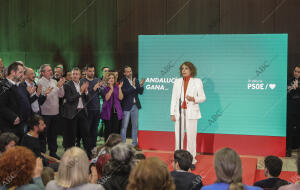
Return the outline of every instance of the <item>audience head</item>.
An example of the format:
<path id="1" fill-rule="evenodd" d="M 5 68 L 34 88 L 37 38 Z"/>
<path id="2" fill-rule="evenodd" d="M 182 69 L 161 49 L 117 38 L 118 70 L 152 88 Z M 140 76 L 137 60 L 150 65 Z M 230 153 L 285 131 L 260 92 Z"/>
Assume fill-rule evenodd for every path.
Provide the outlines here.
<path id="1" fill-rule="evenodd" d="M 116 81 L 118 81 L 119 72 L 116 70 L 113 70 L 109 71 L 114 73 L 116 77 Z"/>
<path id="2" fill-rule="evenodd" d="M 181 65 L 179 69 L 180 71 L 180 75 L 183 77 L 187 77 L 192 76 L 190 77 L 195 77 L 197 72 L 196 69 L 196 68 L 191 62 L 187 61 L 188 62 L 185 62 Z"/>
<path id="3" fill-rule="evenodd" d="M 174 166 L 173 166 L 175 170 L 182 170 L 187 171 L 191 168 L 193 159 L 193 157 L 190 152 L 189 152 L 185 150 L 176 150 L 174 153 Z"/>
<path id="4" fill-rule="evenodd" d="M 134 155 L 136 156 L 135 157 L 136 161 L 139 161 L 147 159 L 146 158 L 146 156 L 142 153 L 138 153 Z"/>
<path id="5" fill-rule="evenodd" d="M 26 67 L 24 74 L 25 76 L 25 80 L 27 80 L 31 82 L 34 82 L 35 80 L 35 73 L 33 69 Z"/>
<path id="6" fill-rule="evenodd" d="M 109 67 L 105 67 L 107 66 L 103 67 L 102 66 L 102 71 L 103 77 L 105 73 L 108 72 L 109 72 L 110 68 L 109 70 Z"/>
<path id="7" fill-rule="evenodd" d="M 58 172 L 55 178 L 57 184 L 62 187 L 67 188 L 75 187 L 79 185 L 88 183 L 89 181 L 89 160 L 86 153 L 81 149 L 77 147 L 73 147 L 69 149 L 63 154 L 61 161 L 59 165 Z"/>
<path id="8" fill-rule="evenodd" d="M 54 70 L 54 77 L 57 79 L 61 79 L 59 78 L 63 77 L 63 67 L 61 65 L 57 65 Z"/>
<path id="9" fill-rule="evenodd" d="M 36 164 L 36 158 L 33 152 L 27 148 L 25 147 L 20 146 L 16 146 L 6 151 L 0 158 L 0 180 L 4 186 L 8 187 L 8 188 L 16 186 L 18 187 L 27 184 L 29 184 L 33 177 Z"/>
<path id="10" fill-rule="evenodd" d="M 44 185 L 46 186 L 49 181 L 54 180 L 54 171 L 53 169 L 49 167 L 45 167 L 42 172 L 42 173 L 41 177 Z"/>
<path id="11" fill-rule="evenodd" d="M 0 71 L 3 71 L 4 67 L 4 65 L 1 57 L 0 60 Z"/>
<path id="12" fill-rule="evenodd" d="M 283 163 L 281 159 L 276 156 L 275 156 L 269 155 L 271 156 L 267 156 L 264 160 L 265 167 L 264 172 L 265 176 L 268 177 L 278 177 L 280 175 L 282 168 Z"/>
<path id="13" fill-rule="evenodd" d="M 8 67 L 8 74 L 7 74 L 9 79 L 10 79 L 15 82 L 19 82 L 22 81 L 22 80 L 24 76 L 24 65 L 19 62 L 15 62 L 11 63 Z"/>
<path id="14" fill-rule="evenodd" d="M 293 74 L 296 79 L 300 78 L 300 65 L 296 65 L 294 68 Z"/>
<path id="15" fill-rule="evenodd" d="M 89 79 L 93 79 L 95 76 L 95 66 L 93 65 L 88 65 L 86 68 L 86 77 Z"/>
<path id="16" fill-rule="evenodd" d="M 36 114 L 33 114 L 28 120 L 27 124 L 28 126 L 28 130 L 31 131 L 32 131 L 38 134 L 44 131 L 46 127 L 46 125 L 44 121 L 43 117 Z"/>
<path id="17" fill-rule="evenodd" d="M 106 86 L 112 85 L 110 84 L 115 85 L 116 85 L 117 80 L 115 74 L 112 72 L 106 72 L 104 75 L 104 79 L 103 79 L 105 83 L 106 84 L 108 85 Z"/>
<path id="18" fill-rule="evenodd" d="M 70 71 L 66 73 L 66 81 L 68 81 L 72 80 L 72 77 L 70 76 L 72 76 Z"/>
<path id="19" fill-rule="evenodd" d="M 109 151 L 116 145 L 122 142 L 122 138 L 120 134 L 119 134 L 114 133 L 110 134 L 107 140 L 103 146 L 99 148 L 103 148 L 103 147 L 105 148 L 107 152 L 111 152 Z"/>
<path id="20" fill-rule="evenodd" d="M 221 182 L 230 184 L 230 190 L 237 189 L 235 190 L 242 189 L 243 189 L 242 178 L 242 169 L 241 160 L 239 156 L 233 149 L 229 148 L 222 148 L 216 152 L 214 159 L 214 166 L 216 174 L 217 179 L 216 182 Z"/>
<path id="21" fill-rule="evenodd" d="M 131 169 L 135 166 L 135 161 L 134 157 L 135 153 L 135 150 L 132 145 L 121 142 L 121 143 L 118 144 L 111 149 L 111 158 L 105 167 L 103 172 L 105 176 L 106 175 L 109 175 L 114 172 L 115 173 L 121 172 L 124 173 L 130 173 Z"/>
<path id="22" fill-rule="evenodd" d="M 71 72 L 72 72 L 72 73 L 71 77 L 74 82 L 78 83 L 80 79 L 81 75 L 80 69 L 78 67 L 74 67 L 76 68 L 73 68 Z"/>
<path id="23" fill-rule="evenodd" d="M 19 139 L 14 133 L 7 132 L 0 134 L 0 152 L 4 152 L 9 149 L 12 148 L 18 143 Z"/>
<path id="24" fill-rule="evenodd" d="M 129 66 L 125 66 L 124 69 L 124 73 L 123 73 L 125 77 L 130 78 L 132 78 L 132 68 Z"/>
<path id="25" fill-rule="evenodd" d="M 96 163 L 96 167 L 98 175 L 98 177 L 100 177 L 102 176 L 102 172 L 105 165 L 110 158 L 109 152 L 110 154 L 112 147 L 113 147 L 118 144 L 122 142 L 122 137 L 118 134 L 112 133 L 110 135 L 105 143 L 105 144 L 98 148 L 98 154 L 101 151 L 105 150 L 105 153 L 101 155 L 103 157 L 98 157 L 98 159 Z"/>
<path id="26" fill-rule="evenodd" d="M 43 64 L 40 68 L 40 73 L 42 77 L 44 77 L 49 80 L 52 78 L 53 74 L 51 67 L 49 64 Z"/>
<path id="27" fill-rule="evenodd" d="M 175 190 L 175 186 L 173 182 L 173 180 L 166 164 L 158 158 L 154 157 L 151 157 L 144 160 L 140 161 L 131 173 L 129 179 L 129 183 L 127 187 L 127 190 Z"/>
<path id="28" fill-rule="evenodd" d="M 81 71 L 81 78 L 86 78 L 86 69 L 88 68 L 84 67 Z"/>

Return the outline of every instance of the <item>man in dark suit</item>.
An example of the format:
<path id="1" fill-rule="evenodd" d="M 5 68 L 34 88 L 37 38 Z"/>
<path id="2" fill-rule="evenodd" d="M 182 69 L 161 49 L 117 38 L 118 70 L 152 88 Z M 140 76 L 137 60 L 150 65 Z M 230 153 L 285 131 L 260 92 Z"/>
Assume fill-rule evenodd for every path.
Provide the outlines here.
<path id="1" fill-rule="evenodd" d="M 124 143 L 125 141 L 126 143 L 126 136 L 129 119 L 131 116 L 132 130 L 132 143 L 134 147 L 138 150 L 139 150 L 137 142 L 138 120 L 138 110 L 141 109 L 141 105 L 138 96 L 138 94 L 143 94 L 144 88 L 143 86 L 145 79 L 142 79 L 140 84 L 137 78 L 132 78 L 132 71 L 131 67 L 127 66 L 125 66 L 124 70 L 124 74 L 122 90 L 124 97 L 123 101 L 122 102 L 122 107 L 124 115 L 124 117 L 122 122 L 121 135 Z"/>
<path id="2" fill-rule="evenodd" d="M 24 133 L 24 122 L 20 108 L 20 97 L 18 93 L 18 87 L 24 75 L 24 65 L 18 62 L 13 62 L 8 68 L 8 74 L 7 78 L 1 81 L 0 86 L 0 128 L 1 132 L 12 132 L 17 135 L 21 140 Z"/>
<path id="3" fill-rule="evenodd" d="M 64 143 L 65 149 L 75 146 L 75 141 L 77 130 L 79 130 L 83 140 L 85 150 L 91 159 L 91 150 L 89 138 L 88 123 L 88 117 L 87 112 L 86 105 L 88 101 L 88 83 L 86 82 L 80 86 L 80 68 L 72 68 L 72 80 L 65 83 L 64 85 L 65 97 L 63 107 L 63 116 L 66 120 L 66 127 L 64 131 Z"/>
<path id="4" fill-rule="evenodd" d="M 200 190 L 203 185 L 202 181 L 202 177 L 198 175 L 196 175 L 190 172 L 192 170 L 190 170 L 192 166 L 193 157 L 191 153 L 185 150 L 176 150 L 174 153 L 174 164 L 173 162 L 174 171 L 171 172 L 171 176 L 173 177 L 176 188 L 176 190 Z"/>
<path id="5" fill-rule="evenodd" d="M 287 120 L 286 141 L 286 155 L 287 157 L 291 157 L 292 149 L 294 144 L 294 140 L 298 141 L 297 142 L 296 147 L 299 148 L 299 153 L 300 151 L 299 145 L 300 143 L 299 137 L 300 135 L 300 119 L 299 121 L 300 113 L 300 65 L 295 65 L 293 73 L 293 77 L 288 79 L 287 82 Z"/>
<path id="6" fill-rule="evenodd" d="M 27 90 L 27 95 L 30 99 L 31 106 L 32 112 L 33 112 L 40 115 L 41 113 L 40 109 L 40 105 L 41 105 L 45 102 L 47 94 L 48 94 L 53 90 L 50 88 L 44 92 L 46 93 L 45 94 L 41 94 L 42 89 L 42 85 L 40 83 L 39 87 L 35 82 L 35 74 L 33 70 L 33 69 L 27 67 L 25 70 L 24 75 L 25 80 L 24 83 L 20 84 L 23 85 Z"/>

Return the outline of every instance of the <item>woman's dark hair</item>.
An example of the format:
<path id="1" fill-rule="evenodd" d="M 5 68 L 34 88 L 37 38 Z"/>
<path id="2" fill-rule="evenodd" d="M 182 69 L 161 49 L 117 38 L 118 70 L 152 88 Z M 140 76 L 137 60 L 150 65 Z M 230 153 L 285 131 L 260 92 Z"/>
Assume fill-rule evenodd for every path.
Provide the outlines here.
<path id="1" fill-rule="evenodd" d="M 191 77 L 195 77 L 197 73 L 196 67 L 191 63 L 191 62 L 187 61 L 182 64 L 181 65 L 179 69 L 180 73 L 180 76 L 182 76 L 182 68 L 184 65 L 188 67 L 190 69 L 191 73 Z"/>
<path id="2" fill-rule="evenodd" d="M 283 163 L 281 159 L 276 156 L 275 156 L 269 155 L 271 156 L 267 156 L 264 160 L 265 167 L 267 168 L 271 176 L 276 177 L 278 177 L 280 175 L 282 168 Z"/>
<path id="3" fill-rule="evenodd" d="M 5 152 L 5 146 L 6 146 L 12 141 L 13 141 L 17 144 L 19 140 L 19 139 L 14 133 L 6 132 L 4 134 L 3 132 L 0 136 L 0 150 L 1 152 Z"/>
<path id="4" fill-rule="evenodd" d="M 174 162 L 178 164 L 181 170 L 188 171 L 191 167 L 193 159 L 193 157 L 190 152 L 189 152 L 185 150 L 176 150 L 174 153 Z"/>
<path id="5" fill-rule="evenodd" d="M 113 147 L 118 144 L 122 142 L 122 138 L 120 134 L 113 133 L 111 134 L 110 134 L 108 138 L 104 144 L 97 149 L 98 154 L 99 153 L 101 149 L 105 148 L 105 151 L 108 153 L 110 153 L 110 151 L 112 148 Z"/>

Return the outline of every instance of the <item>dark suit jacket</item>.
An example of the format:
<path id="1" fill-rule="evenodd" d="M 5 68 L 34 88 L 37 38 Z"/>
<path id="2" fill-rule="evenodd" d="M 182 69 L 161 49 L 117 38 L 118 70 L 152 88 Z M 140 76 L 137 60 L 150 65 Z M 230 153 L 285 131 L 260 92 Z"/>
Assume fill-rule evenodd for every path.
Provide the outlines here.
<path id="1" fill-rule="evenodd" d="M 7 79 L 5 79 L 0 82 L 0 130 L 5 130 L 5 128 L 13 127 L 13 124 L 16 118 L 19 117 L 22 123 L 22 119 L 20 111 L 20 105 L 19 100 L 20 100 L 17 90 L 16 92 L 16 87 L 11 84 Z"/>
<path id="2" fill-rule="evenodd" d="M 68 119 L 73 119 L 76 115 L 78 112 L 77 108 L 80 96 L 82 99 L 82 101 L 86 115 L 87 115 L 87 112 L 86 105 L 88 101 L 88 95 L 87 95 L 84 93 L 81 95 L 78 93 L 72 79 L 64 84 L 64 90 L 65 94 L 64 94 L 63 113 L 63 117 L 64 117 Z"/>
<path id="3" fill-rule="evenodd" d="M 201 189 L 203 185 L 202 181 L 202 177 L 189 172 L 173 171 L 171 173 L 172 178 L 173 177 L 176 188 L 176 190 L 199 190 Z"/>
<path id="4" fill-rule="evenodd" d="M 31 97 L 28 91 L 26 90 L 27 93 L 27 95 L 29 98 L 31 105 L 35 100 L 39 100 L 38 101 L 40 107 L 46 100 L 46 96 L 45 96 L 41 94 L 39 95 L 41 96 L 37 96 L 35 93 L 35 95 Z M 23 85 L 25 89 L 27 88 L 27 83 L 25 82 L 20 85 Z M 38 87 L 35 82 L 34 84 L 37 90 Z"/>
<path id="5" fill-rule="evenodd" d="M 139 102 L 138 94 L 143 94 L 144 88 L 145 87 L 140 87 L 139 81 L 136 78 L 135 84 L 136 82 L 136 88 L 135 88 L 130 84 L 129 80 L 125 77 L 122 79 L 123 83 L 122 90 L 124 97 L 122 101 L 122 105 L 123 111 L 127 111 L 131 110 L 132 107 L 134 103 L 133 101 L 135 97 L 136 102 L 136 106 L 137 106 L 139 110 L 141 107 L 140 100 Z"/>

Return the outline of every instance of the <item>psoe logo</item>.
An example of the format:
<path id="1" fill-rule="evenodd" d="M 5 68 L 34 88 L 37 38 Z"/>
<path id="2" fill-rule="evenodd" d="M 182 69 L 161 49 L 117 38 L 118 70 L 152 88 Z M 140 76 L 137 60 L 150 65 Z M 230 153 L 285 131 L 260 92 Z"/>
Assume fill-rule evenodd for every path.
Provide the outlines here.
<path id="1" fill-rule="evenodd" d="M 252 82 L 254 81 L 250 82 L 248 80 L 248 90 L 265 90 L 269 89 L 274 90 L 276 88 L 276 84 L 274 83 L 263 83 L 262 81 L 256 82 Z"/>

